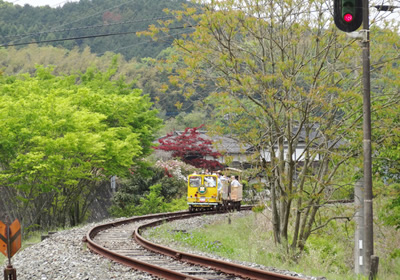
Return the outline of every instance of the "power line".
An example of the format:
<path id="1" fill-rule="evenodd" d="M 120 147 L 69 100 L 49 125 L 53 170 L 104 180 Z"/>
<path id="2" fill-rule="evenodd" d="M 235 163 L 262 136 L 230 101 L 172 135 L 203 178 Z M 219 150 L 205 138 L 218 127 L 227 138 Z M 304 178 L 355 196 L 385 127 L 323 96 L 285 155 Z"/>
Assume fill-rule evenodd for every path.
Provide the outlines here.
<path id="1" fill-rule="evenodd" d="M 77 19 L 68 23 L 65 23 L 55 27 L 54 29 L 50 29 L 52 30 L 56 30 L 56 28 L 62 27 L 68 25 L 79 22 L 80 21 L 91 18 L 92 17 L 96 16 L 107 11 L 114 10 L 112 9 L 118 8 L 122 6 L 133 2 L 137 0 L 132 0 L 127 2 L 126 2 L 103 10 L 95 13 L 88 16 Z M 25 37 L 21 39 L 24 39 L 30 36 L 25 36 Z M 50 30 L 49 33 L 51 32 Z M 18 1 L 20 0 L 16 0 Z"/>
<path id="2" fill-rule="evenodd" d="M 46 31 L 31 33 L 27 33 L 15 35 L 4 36 L 3 38 L 20 38 L 24 36 L 26 37 L 30 37 L 40 35 L 51 33 L 69 32 L 71 31 L 86 30 L 105 27 L 134 23 L 144 22 L 148 21 L 159 20 L 169 19 L 173 18 L 170 15 L 169 17 L 151 18 L 150 19 L 134 20 L 105 24 L 89 26 L 79 27 L 67 29 L 54 30 L 50 31 Z"/>
<path id="3" fill-rule="evenodd" d="M 134 22 L 139 22 L 162 19 L 167 19 L 174 18 L 170 16 L 168 17 L 162 17 L 150 19 L 146 19 L 134 21 L 126 21 L 121 23 L 117 23 L 106 25 L 98 25 L 91 27 L 90 26 L 67 29 L 57 30 L 56 28 L 62 27 L 68 25 L 96 16 L 105 12 L 113 10 L 122 6 L 128 4 L 135 2 L 137 0 L 132 0 L 114 6 L 92 14 L 88 16 L 80 18 L 71 22 L 62 24 L 48 31 L 44 31 L 35 33 L 31 33 L 2 37 L 5 38 L 17 38 L 14 40 L 20 41 L 30 37 L 44 34 L 53 33 L 72 31 L 87 29 L 91 29 L 108 26 L 121 24 L 126 24 L 131 22 L 136 23 Z M 1 44 L 0 47 L 5 46 L 5 47 L 10 46 L 15 46 L 31 44 L 35 44 L 37 42 L 31 42 L 29 43 L 15 43 Z M 65 39 L 58 39 L 41 41 L 37 43 L 55 42 L 60 41 L 74 40 L 74 38 L 67 38 Z M 98 35 L 88 36 L 82 36 L 83 39 L 88 38 L 102 37 L 115 35 L 112 33 L 109 35 L 105 35 L 105 34 L 97 36 Z M 124 35 L 124 33 L 114 33 L 117 35 Z M 21 1 L 20 0 L 16 0 L 15 2 Z M 136 16 L 137 11 L 136 11 L 134 16 Z M 77 39 L 81 39 L 78 36 Z M 63 2 L 65 2 L 69 0 L 67 0 Z M 64 3 L 62 2 L 58 4 Z"/>
<path id="4" fill-rule="evenodd" d="M 135 33 L 138 31 L 132 31 L 130 32 L 108 33 L 109 34 L 100 34 L 85 36 L 74 37 L 58 39 L 48 40 L 38 41 L 19 43 L 4 44 L 0 45 L 0 47 L 18 46 L 23 45 L 35 44 L 48 43 L 56 42 L 73 40 L 86 39 L 91 38 L 104 37 L 118 35 L 126 35 Z"/>
<path id="5" fill-rule="evenodd" d="M 121 35 L 127 35 L 136 33 L 139 31 L 132 31 L 128 32 L 124 32 L 112 33 L 100 34 L 84 36 L 66 38 L 49 40 L 37 41 L 20 43 L 4 44 L 0 45 L 0 47 L 4 47 L 17 46 L 33 44 L 50 43 L 64 41 L 65 41 L 94 38 Z M 180 27 L 170 28 L 171 30 L 174 29 L 180 29 L 191 28 L 194 26 L 184 26 Z"/>

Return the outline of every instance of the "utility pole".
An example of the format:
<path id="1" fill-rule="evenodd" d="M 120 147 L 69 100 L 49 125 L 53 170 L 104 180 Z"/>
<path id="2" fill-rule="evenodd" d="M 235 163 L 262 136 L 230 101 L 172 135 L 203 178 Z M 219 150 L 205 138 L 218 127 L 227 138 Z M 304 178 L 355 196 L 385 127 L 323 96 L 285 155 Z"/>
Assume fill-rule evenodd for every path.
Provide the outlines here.
<path id="1" fill-rule="evenodd" d="M 367 275 L 369 279 L 374 279 L 378 271 L 379 258 L 374 255 L 373 240 L 373 208 L 372 175 L 371 128 L 371 109 L 370 86 L 370 41 L 369 18 L 369 0 L 334 0 L 334 21 L 337 28 L 345 32 L 351 32 L 355 31 L 362 25 L 362 30 L 358 33 L 362 36 L 347 34 L 354 38 L 361 39 L 363 70 L 363 150 L 364 188 L 363 212 L 364 234 L 362 229 L 356 233 L 356 237 L 360 238 L 355 246 L 358 254 L 359 260 L 356 264 L 356 272 L 363 272 Z M 400 6 L 378 5 L 374 7 L 379 11 L 387 11 L 394 12 L 392 11 Z M 358 217 L 362 214 L 358 209 Z"/>
<path id="2" fill-rule="evenodd" d="M 369 18 L 369 0 L 363 0 L 363 39 L 361 43 L 362 44 L 363 76 L 363 151 L 364 159 L 363 163 L 364 173 L 364 225 L 365 229 L 364 236 L 364 255 L 365 267 L 364 272 L 370 279 L 374 279 L 377 273 L 378 265 L 378 258 L 374 256 L 373 239 L 373 204 L 372 181 L 372 168 L 371 145 L 371 109 L 370 86 L 370 41 Z"/>

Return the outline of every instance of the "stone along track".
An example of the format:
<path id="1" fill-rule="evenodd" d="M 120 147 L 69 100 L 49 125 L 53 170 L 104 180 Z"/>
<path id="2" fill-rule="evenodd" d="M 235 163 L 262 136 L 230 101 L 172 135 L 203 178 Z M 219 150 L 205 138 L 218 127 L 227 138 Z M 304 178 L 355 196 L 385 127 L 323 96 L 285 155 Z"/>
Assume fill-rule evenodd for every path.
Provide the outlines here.
<path id="1" fill-rule="evenodd" d="M 146 228 L 153 227 L 169 221 L 180 219 L 189 219 L 196 216 L 203 215 L 215 215 L 220 213 L 212 212 L 190 213 L 186 211 L 178 212 L 148 215 L 130 218 L 100 225 L 91 229 L 84 238 L 90 250 L 122 264 L 126 265 L 140 271 L 144 271 L 161 278 L 174 280 L 179 279 L 193 280 L 202 279 L 254 279 L 277 280 L 299 280 L 299 278 L 267 271 L 196 255 L 182 252 L 160 245 L 151 242 L 143 238 L 140 233 Z M 242 206 L 243 210 L 247 208 Z"/>

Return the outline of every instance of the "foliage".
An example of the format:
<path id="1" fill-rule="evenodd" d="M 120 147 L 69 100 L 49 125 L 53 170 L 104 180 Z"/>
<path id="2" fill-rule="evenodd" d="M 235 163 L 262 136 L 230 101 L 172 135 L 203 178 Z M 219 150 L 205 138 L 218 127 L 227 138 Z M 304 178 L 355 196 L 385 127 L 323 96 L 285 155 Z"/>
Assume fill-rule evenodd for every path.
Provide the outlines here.
<path id="1" fill-rule="evenodd" d="M 88 47 L 98 54 L 102 54 L 108 51 L 118 52 L 124 55 L 127 59 L 147 57 L 156 57 L 160 52 L 171 44 L 171 37 L 165 37 L 157 42 L 152 42 L 146 39 L 135 36 L 136 31 L 144 30 L 150 25 L 157 25 L 157 19 L 166 17 L 162 12 L 164 8 L 177 9 L 183 4 L 187 4 L 186 0 L 169 0 L 149 1 L 143 0 L 125 1 L 105 0 L 72 2 L 64 4 L 61 8 L 41 7 L 33 7 L 29 5 L 14 5 L 0 0 L 0 32 L 1 44 L 18 43 L 25 43 L 34 41 L 61 40 L 49 44 L 71 50 L 76 47 L 82 50 Z M 61 41 L 66 38 L 73 38 L 104 34 L 114 34 L 116 33 L 121 35 L 109 36 L 101 36 L 94 38 Z M 120 34 L 130 32 L 129 34 Z"/>
<path id="2" fill-rule="evenodd" d="M 20 218 L 25 228 L 36 223 L 44 228 L 59 225 L 73 225 L 82 222 L 87 215 L 89 206 L 103 188 L 111 175 L 126 176 L 131 168 L 140 165 L 141 158 L 151 152 L 152 135 L 160 124 L 160 120 L 156 117 L 157 111 L 151 110 L 150 99 L 139 90 L 132 90 L 122 80 L 112 81 L 111 77 L 115 72 L 116 60 L 104 74 L 92 67 L 82 74 L 56 77 L 51 74 L 51 69 L 39 67 L 35 76 L 24 75 L 18 76 L 0 76 L 0 134 L 0 180 L 1 202 L 11 215 Z"/>
<path id="3" fill-rule="evenodd" d="M 182 196 L 184 197 L 173 199 L 171 202 L 167 203 L 166 208 L 168 212 L 173 212 L 178 211 L 187 210 L 188 206 L 187 204 L 187 200 L 186 196 Z"/>
<path id="4" fill-rule="evenodd" d="M 162 196 L 160 196 L 161 192 L 162 185 L 161 184 L 157 184 L 157 185 L 150 186 L 150 191 L 145 197 L 141 198 L 140 199 L 139 205 L 135 207 L 135 209 L 132 214 L 137 215 L 143 215 L 148 214 L 165 212 L 165 205 L 164 200 Z"/>
<path id="5" fill-rule="evenodd" d="M 164 136 L 174 131 L 182 131 L 188 127 L 198 127 L 203 124 L 208 125 L 214 120 L 209 117 L 210 113 L 199 108 L 189 112 L 181 112 L 177 115 L 175 117 L 171 117 L 165 118 L 164 127 L 160 131 L 160 136 Z M 166 92 L 165 95 L 169 95 Z"/>
<path id="6" fill-rule="evenodd" d="M 194 109 L 193 104 L 196 99 L 187 100 L 171 85 L 167 88 L 163 87 L 161 83 L 168 80 L 169 71 L 173 71 L 173 66 L 169 66 L 171 70 L 166 70 L 164 64 L 156 62 L 150 57 L 163 59 L 175 55 L 170 47 L 172 37 L 154 42 L 144 38 L 132 36 L 114 36 L 83 40 L 57 42 L 53 44 L 43 45 L 31 44 L 20 47 L 8 47 L 0 50 L 0 70 L 6 74 L 12 75 L 27 73 L 33 75 L 36 71 L 35 65 L 54 66 L 54 75 L 73 74 L 86 71 L 87 67 L 91 65 L 105 72 L 111 60 L 115 53 L 123 54 L 118 58 L 118 69 L 113 78 L 125 77 L 128 83 L 134 82 L 133 87 L 141 89 L 150 96 L 154 107 L 159 110 L 161 119 L 170 119 L 182 112 L 190 114 L 176 120 L 186 127 L 201 125 L 197 122 L 205 117 L 195 117 L 195 120 L 191 120 L 190 112 Z M 170 0 L 154 1 L 149 4 L 148 1 L 138 0 L 118 4 L 114 1 L 100 0 L 95 3 L 90 1 L 69 3 L 60 8 L 21 6 L 5 2 L 0 11 L 0 33 L 3 39 L 3 43 L 12 41 L 16 43 L 32 41 L 34 37 L 38 40 L 44 40 L 51 35 L 53 39 L 80 36 L 92 29 L 97 33 L 127 32 L 126 25 L 118 23 L 134 21 L 137 31 L 146 29 L 149 24 L 156 24 L 157 17 L 166 18 L 162 11 L 165 7 L 178 9 L 182 3 L 191 4 L 183 0 L 174 1 Z M 59 22 L 63 27 L 56 31 L 55 22 Z M 83 30 L 84 25 L 95 27 Z M 136 18 L 139 10 L 140 18 Z M 135 47 L 126 48 L 127 45 Z M 19 26 L 14 28 L 9 26 Z"/>
<path id="7" fill-rule="evenodd" d="M 166 11 L 182 24 L 195 25 L 195 31 L 186 38 L 176 40 L 174 45 L 180 54 L 180 63 L 176 72 L 169 80 L 180 86 L 183 94 L 187 96 L 195 95 L 201 88 L 208 88 L 211 82 L 214 90 L 206 102 L 215 108 L 215 125 L 208 130 L 223 134 L 233 133 L 244 143 L 251 146 L 262 159 L 263 174 L 267 180 L 271 195 L 272 222 L 276 242 L 293 251 L 303 250 L 306 242 L 312 233 L 322 228 L 327 224 L 316 219 L 322 206 L 331 199 L 342 196 L 341 192 L 354 182 L 343 181 L 338 170 L 351 159 L 360 162 L 362 102 L 360 95 L 361 77 L 356 69 L 360 66 L 354 58 L 360 50 L 355 43 L 339 33 L 332 23 L 332 18 L 323 11 L 324 1 L 284 1 L 284 5 L 271 0 L 266 4 L 259 1 L 204 1 L 198 0 L 196 8 L 189 7 L 184 11 Z M 398 101 L 392 82 L 390 98 L 385 99 L 379 94 L 380 99 L 385 106 Z M 393 40 L 388 57 L 380 55 L 380 59 L 398 59 L 398 54 Z M 163 33 L 171 26 L 171 21 L 164 21 Z M 157 37 L 157 29 L 152 28 L 147 33 Z M 292 221 L 296 224 L 289 232 L 289 225 Z M 391 72 L 389 77 L 394 79 L 396 72 Z M 328 222 L 334 219 L 347 217 L 331 217 Z M 389 62 L 386 67 L 392 69 Z"/>
<path id="8" fill-rule="evenodd" d="M 384 184 L 382 187 L 374 187 L 376 194 L 381 194 L 388 198 L 387 202 L 383 207 L 381 216 L 390 225 L 400 228 L 400 201 L 399 199 L 400 167 L 400 94 L 399 89 L 400 85 L 398 77 L 400 74 L 400 68 L 399 64 L 395 58 L 399 56 L 399 50 L 394 45 L 400 40 L 399 27 L 395 28 L 382 28 L 371 29 L 374 35 L 371 45 L 371 55 L 373 59 L 372 66 L 374 70 L 371 75 L 373 79 L 374 90 L 373 101 L 372 122 L 373 158 L 373 171 Z M 385 41 L 384 48 L 380 45 Z"/>
<path id="9" fill-rule="evenodd" d="M 389 187 L 387 186 L 383 186 L 389 190 L 389 191 L 384 192 L 388 195 L 385 196 L 387 200 L 382 206 L 379 210 L 379 217 L 384 221 L 386 225 L 394 226 L 395 228 L 399 230 L 400 228 L 400 184 L 399 183 L 395 184 L 394 184 Z"/>
<path id="10" fill-rule="evenodd" d="M 196 8 L 189 7 L 184 11 L 166 11 L 176 17 L 177 22 L 188 24 L 196 23 L 195 31 L 186 38 L 174 42 L 182 62 L 170 80 L 181 86 L 182 93 L 189 97 L 201 89 L 213 85 L 213 92 L 207 100 L 215 109 L 216 124 L 208 130 L 223 134 L 232 133 L 243 143 L 252 146 L 262 160 L 263 175 L 267 180 L 271 195 L 272 223 L 276 242 L 294 251 L 303 249 L 309 235 L 325 225 L 316 219 L 320 207 L 330 200 L 336 189 L 343 187 L 335 183 L 337 169 L 350 158 L 359 154 L 359 146 L 354 143 L 359 135 L 354 133 L 360 127 L 361 101 L 359 94 L 359 77 L 355 71 L 337 69 L 352 69 L 348 63 L 355 54 L 354 44 L 346 42 L 333 26 L 327 26 L 328 16 L 323 10 L 323 1 L 284 1 L 283 5 L 271 0 L 266 6 L 258 1 L 196 1 Z M 164 33 L 171 25 L 171 21 L 164 21 Z M 289 231 L 289 224 L 293 221 L 296 225 Z M 307 16 L 298 18 L 297 12 Z M 298 152 L 299 146 L 304 147 L 304 151 Z"/>
<path id="11" fill-rule="evenodd" d="M 76 73 L 85 72 L 88 66 L 94 67 L 105 73 L 113 59 L 117 59 L 118 64 L 116 69 L 116 73 L 112 76 L 111 80 L 118 80 L 122 78 L 133 88 L 141 89 L 150 96 L 152 102 L 154 107 L 159 110 L 159 117 L 167 120 L 165 128 L 159 135 L 164 135 L 174 130 L 184 130 L 185 127 L 196 127 L 202 124 L 204 119 L 211 121 L 210 117 L 210 112 L 200 105 L 196 105 L 198 99 L 208 95 L 206 91 L 202 96 L 198 96 L 187 99 L 178 92 L 174 86 L 170 84 L 168 87 L 162 86 L 168 79 L 169 72 L 174 70 L 175 65 L 170 66 L 169 70 L 164 69 L 166 64 L 163 61 L 159 62 L 149 58 L 140 61 L 134 58 L 127 60 L 121 55 L 116 56 L 114 53 L 108 52 L 100 56 L 95 53 L 88 47 L 82 50 L 77 47 L 71 50 L 65 49 L 59 47 L 30 45 L 23 48 L 18 49 L 11 47 L 4 49 L 0 49 L 0 69 L 6 75 L 16 75 L 22 73 L 28 73 L 33 76 L 37 70 L 36 65 L 42 65 L 53 68 L 52 74 L 57 76 L 60 75 L 75 75 Z M 172 51 L 166 50 L 159 56 L 165 59 L 174 55 Z"/>
<path id="12" fill-rule="evenodd" d="M 222 155 L 218 152 L 213 151 L 212 142 L 213 141 L 203 138 L 198 130 L 204 125 L 193 128 L 187 128 L 181 133 L 177 135 L 169 134 L 163 138 L 159 139 L 160 146 L 155 147 L 155 149 L 172 152 L 172 157 L 178 158 L 184 162 L 199 168 L 214 170 L 219 169 L 223 166 L 215 159 Z M 214 160 L 208 160 L 211 156 Z"/>
<path id="13" fill-rule="evenodd" d="M 167 212 L 178 211 L 187 209 L 187 203 L 185 197 L 178 199 L 173 199 L 170 201 L 165 201 L 164 195 L 163 197 L 160 190 L 164 187 L 160 184 L 150 186 L 150 192 L 144 197 L 140 199 L 140 203 L 132 212 L 133 215 L 143 215 L 147 214 Z"/>
<path id="14" fill-rule="evenodd" d="M 148 167 L 149 174 L 134 174 L 121 183 L 118 190 L 114 195 L 112 200 L 113 204 L 110 209 L 110 213 L 114 216 L 127 216 L 153 213 L 165 211 L 180 210 L 187 208 L 186 199 L 182 200 L 186 193 L 186 185 L 185 176 L 182 175 L 181 171 L 185 172 L 186 168 L 178 169 L 167 174 L 165 168 L 155 167 Z M 176 174 L 179 176 L 168 176 L 168 174 Z M 170 163 L 168 166 L 179 166 Z M 155 209 L 150 209 L 152 204 Z"/>

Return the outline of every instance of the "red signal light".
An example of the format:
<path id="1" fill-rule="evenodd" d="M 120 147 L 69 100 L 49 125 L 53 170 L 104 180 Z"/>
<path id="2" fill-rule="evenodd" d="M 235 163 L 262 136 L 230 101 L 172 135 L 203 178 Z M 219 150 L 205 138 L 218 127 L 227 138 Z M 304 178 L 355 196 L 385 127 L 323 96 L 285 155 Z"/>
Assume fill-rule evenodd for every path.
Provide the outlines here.
<path id="1" fill-rule="evenodd" d="M 353 19 L 353 15 L 349 13 L 348 13 L 344 15 L 343 18 L 345 22 L 351 22 Z"/>
<path id="2" fill-rule="evenodd" d="M 334 21 L 337 28 L 342 31 L 347 32 L 352 32 L 356 30 L 361 26 L 363 19 L 363 0 L 334 0 Z"/>

